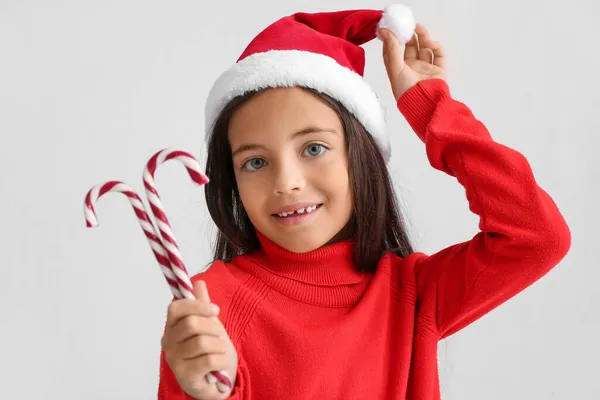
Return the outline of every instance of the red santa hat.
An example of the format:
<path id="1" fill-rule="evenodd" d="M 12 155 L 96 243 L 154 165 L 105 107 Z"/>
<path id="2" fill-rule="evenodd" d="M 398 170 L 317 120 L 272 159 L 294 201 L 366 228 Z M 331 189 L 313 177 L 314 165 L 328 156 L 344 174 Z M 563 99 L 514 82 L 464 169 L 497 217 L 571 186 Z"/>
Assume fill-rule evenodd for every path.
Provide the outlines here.
<path id="1" fill-rule="evenodd" d="M 357 119 L 373 137 L 387 163 L 391 154 L 390 143 L 386 132 L 384 113 L 377 96 L 363 77 L 365 61 L 364 49 L 359 46 L 375 38 L 379 28 L 386 28 L 393 32 L 401 43 L 406 43 L 413 35 L 416 23 L 411 11 L 407 6 L 393 5 L 383 10 L 355 10 L 315 13 L 297 13 L 278 20 L 259 33 L 249 44 L 233 66 L 220 75 L 210 91 L 205 108 L 205 118 L 207 141 L 211 139 L 214 124 L 220 113 L 230 100 L 248 92 L 266 88 L 304 86 L 309 87 L 333 97 L 344 105 Z"/>

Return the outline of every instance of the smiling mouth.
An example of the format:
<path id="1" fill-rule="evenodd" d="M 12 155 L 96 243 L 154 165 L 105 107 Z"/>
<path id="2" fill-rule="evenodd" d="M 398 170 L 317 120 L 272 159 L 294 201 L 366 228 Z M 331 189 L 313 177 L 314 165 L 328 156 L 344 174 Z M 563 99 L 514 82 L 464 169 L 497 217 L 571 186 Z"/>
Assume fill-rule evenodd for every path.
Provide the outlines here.
<path id="1" fill-rule="evenodd" d="M 278 218 L 283 219 L 293 217 L 298 217 L 302 216 L 309 215 L 320 208 L 323 204 L 321 202 L 320 204 L 316 204 L 305 208 L 301 208 L 297 210 L 290 212 L 285 212 L 276 214 L 272 214 L 272 216 Z"/>

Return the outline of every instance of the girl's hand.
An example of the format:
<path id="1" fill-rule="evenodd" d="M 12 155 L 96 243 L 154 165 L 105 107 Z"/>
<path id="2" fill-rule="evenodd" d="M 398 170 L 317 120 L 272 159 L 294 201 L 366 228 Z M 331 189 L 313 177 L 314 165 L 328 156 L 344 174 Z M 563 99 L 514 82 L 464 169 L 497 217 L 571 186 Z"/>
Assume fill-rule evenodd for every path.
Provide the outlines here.
<path id="1" fill-rule="evenodd" d="M 423 25 L 416 23 L 415 34 L 405 46 L 401 45 L 393 33 L 386 29 L 379 30 L 378 34 L 383 43 L 383 58 L 396 102 L 410 88 L 422 80 L 439 78 L 446 80 L 445 61 L 445 52 L 439 43 L 432 40 L 428 31 Z"/>
<path id="2" fill-rule="evenodd" d="M 194 290 L 197 300 L 189 299 L 174 300 L 169 306 L 165 333 L 162 339 L 162 347 L 164 351 L 166 360 L 182 389 L 191 397 L 201 400 L 215 400 L 224 399 L 230 396 L 231 390 L 226 393 L 220 393 L 214 380 L 210 383 L 205 376 L 211 371 L 225 370 L 233 384 L 236 378 L 238 355 L 224 327 L 217 317 L 219 311 L 212 309 L 205 282 L 199 281 L 194 283 Z"/>

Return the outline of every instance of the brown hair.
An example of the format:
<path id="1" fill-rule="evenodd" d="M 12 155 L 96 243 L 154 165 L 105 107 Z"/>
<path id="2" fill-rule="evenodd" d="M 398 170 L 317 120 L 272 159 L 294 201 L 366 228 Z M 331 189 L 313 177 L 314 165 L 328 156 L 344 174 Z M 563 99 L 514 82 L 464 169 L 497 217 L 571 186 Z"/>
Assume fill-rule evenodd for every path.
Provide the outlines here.
<path id="1" fill-rule="evenodd" d="M 349 179 L 353 200 L 353 219 L 349 222 L 353 225 L 354 238 L 356 242 L 355 263 L 359 271 L 374 271 L 384 251 L 390 251 L 402 257 L 412 254 L 413 250 L 406 232 L 388 170 L 382 155 L 373 139 L 351 113 L 341 104 L 329 96 L 310 88 L 302 87 L 325 101 L 340 117 L 346 137 L 349 167 Z M 261 247 L 254 228 L 242 204 L 237 187 L 233 168 L 232 153 L 228 138 L 228 125 L 233 114 L 239 107 L 259 92 L 254 91 L 230 100 L 215 122 L 213 133 L 207 147 L 208 156 L 207 160 L 206 173 L 210 181 L 205 187 L 205 194 L 208 210 L 218 229 L 214 259 L 228 262 L 237 255 L 246 254 Z"/>

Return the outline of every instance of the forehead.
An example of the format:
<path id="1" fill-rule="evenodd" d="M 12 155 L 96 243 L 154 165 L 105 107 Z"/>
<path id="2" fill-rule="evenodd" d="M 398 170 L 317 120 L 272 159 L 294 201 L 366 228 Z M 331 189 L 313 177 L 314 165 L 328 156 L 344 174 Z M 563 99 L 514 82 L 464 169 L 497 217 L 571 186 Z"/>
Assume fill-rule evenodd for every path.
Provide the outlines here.
<path id="1" fill-rule="evenodd" d="M 276 88 L 264 90 L 250 99 L 234 112 L 230 120 L 228 132 L 229 139 L 232 144 L 243 141 L 264 139 L 268 140 L 275 135 L 279 137 L 294 133 L 310 126 L 333 129 L 342 134 L 342 127 L 339 115 L 322 99 L 316 95 L 301 88 L 294 87 L 292 88 Z"/>

